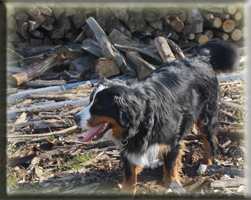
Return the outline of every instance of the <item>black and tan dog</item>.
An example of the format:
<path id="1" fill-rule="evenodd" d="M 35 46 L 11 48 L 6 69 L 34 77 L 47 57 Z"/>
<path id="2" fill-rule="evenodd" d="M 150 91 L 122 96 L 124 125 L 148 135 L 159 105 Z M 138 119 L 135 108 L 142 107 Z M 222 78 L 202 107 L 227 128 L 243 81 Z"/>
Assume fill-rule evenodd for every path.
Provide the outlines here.
<path id="1" fill-rule="evenodd" d="M 162 159 L 164 163 L 165 188 L 168 189 L 171 183 L 179 178 L 178 171 L 181 154 L 181 140 L 192 127 L 195 123 L 203 137 L 204 149 L 203 164 L 210 166 L 216 153 L 217 143 L 216 135 L 217 131 L 217 121 L 219 97 L 219 86 L 216 74 L 223 72 L 229 72 L 235 69 L 238 63 L 238 55 L 234 45 L 220 40 L 213 39 L 198 48 L 195 54 L 189 58 L 175 60 L 164 64 L 142 80 L 137 82 L 126 82 L 119 80 L 103 80 L 90 96 L 90 104 L 83 110 L 75 115 L 75 120 L 78 125 L 84 129 L 90 129 L 86 137 L 79 137 L 78 139 L 83 142 L 94 140 L 98 140 L 103 137 L 114 140 L 117 145 L 121 150 L 121 156 L 124 166 L 124 181 L 122 193 L 130 194 L 134 194 L 136 190 L 137 173 L 140 168 L 148 167 L 153 160 Z"/>

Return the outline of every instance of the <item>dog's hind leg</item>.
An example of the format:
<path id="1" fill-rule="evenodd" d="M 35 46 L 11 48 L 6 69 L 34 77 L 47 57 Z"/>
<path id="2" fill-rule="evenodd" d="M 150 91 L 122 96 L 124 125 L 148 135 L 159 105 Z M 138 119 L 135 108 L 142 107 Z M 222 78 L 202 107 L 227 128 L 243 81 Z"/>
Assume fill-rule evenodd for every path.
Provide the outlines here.
<path id="1" fill-rule="evenodd" d="M 215 155 L 216 150 L 218 141 L 215 135 L 216 130 L 212 130 L 212 132 L 211 134 L 207 133 L 205 133 L 205 130 L 204 125 L 199 122 L 196 124 L 198 129 L 201 134 L 203 139 L 204 153 L 203 158 L 201 163 L 205 165 L 212 165 L 213 163 L 213 159 Z M 213 126 L 213 129 L 217 129 L 217 128 L 216 124 L 214 128 Z"/>
<path id="2" fill-rule="evenodd" d="M 124 180 L 122 185 L 122 189 L 121 190 L 120 195 L 126 195 L 133 196 L 136 192 L 137 174 L 138 173 L 141 171 L 141 168 L 131 163 L 129 163 L 127 159 L 123 159 L 124 167 Z"/>
<path id="3" fill-rule="evenodd" d="M 182 155 L 182 148 L 180 144 L 177 145 L 177 146 L 170 151 L 167 150 L 167 151 L 163 153 L 164 160 L 163 171 L 164 169 L 165 187 L 168 190 L 172 182 L 176 181 L 175 180 L 179 181 L 179 171 L 182 166 L 182 161 L 181 163 Z"/>

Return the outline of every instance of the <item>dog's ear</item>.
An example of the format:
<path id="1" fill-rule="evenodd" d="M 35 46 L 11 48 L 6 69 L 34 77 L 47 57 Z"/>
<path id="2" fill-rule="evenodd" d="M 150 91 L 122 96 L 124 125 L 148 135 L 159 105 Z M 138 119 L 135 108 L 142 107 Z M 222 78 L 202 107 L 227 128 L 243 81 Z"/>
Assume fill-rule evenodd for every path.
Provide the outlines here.
<path id="1" fill-rule="evenodd" d="M 141 123 L 144 116 L 143 113 L 144 113 L 144 109 L 143 109 L 141 104 L 139 99 L 133 95 L 129 95 L 128 92 L 125 96 L 123 95 L 117 96 L 114 98 L 114 102 L 118 109 L 118 120 L 121 125 L 128 128 L 128 134 L 123 135 L 123 139 L 126 139 L 127 137 L 131 137 L 137 133 L 140 123 Z"/>

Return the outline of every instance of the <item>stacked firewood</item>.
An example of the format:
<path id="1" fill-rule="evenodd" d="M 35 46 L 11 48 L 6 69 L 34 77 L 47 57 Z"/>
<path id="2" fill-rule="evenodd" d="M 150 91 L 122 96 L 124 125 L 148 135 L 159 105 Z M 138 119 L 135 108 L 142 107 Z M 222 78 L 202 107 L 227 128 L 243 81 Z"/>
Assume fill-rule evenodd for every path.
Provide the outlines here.
<path id="1" fill-rule="evenodd" d="M 220 7 L 213 7 L 199 6 L 196 8 L 177 8 L 149 6 L 144 5 L 136 7 L 130 4 L 122 3 L 117 7 L 113 7 L 113 4 L 107 4 L 103 6 L 98 6 L 91 8 L 73 4 L 64 6 L 61 3 L 57 4 L 50 4 L 48 6 L 39 6 L 32 4 L 25 8 L 19 7 L 15 7 L 11 4 L 8 4 L 8 26 L 9 30 L 8 40 L 10 45 L 22 50 L 32 47 L 43 45 L 63 44 L 67 44 L 75 42 L 81 42 L 87 37 L 94 39 L 92 32 L 86 23 L 86 19 L 91 16 L 95 18 L 108 36 L 114 28 L 118 30 L 131 39 L 146 41 L 149 37 L 164 36 L 168 36 L 172 39 L 178 41 L 180 37 L 187 40 L 194 40 L 200 43 L 204 42 L 207 38 L 218 37 L 222 38 L 226 40 L 230 38 L 235 41 L 240 40 L 244 32 L 242 7 L 235 5 Z"/>
<path id="2" fill-rule="evenodd" d="M 27 84 L 27 86 L 41 87 L 55 85 L 65 85 L 65 81 L 73 78 L 77 80 L 89 80 L 95 78 L 116 76 L 120 74 L 135 75 L 140 79 L 145 76 L 165 62 L 178 58 L 186 57 L 180 48 L 190 49 L 214 37 L 219 37 L 227 40 L 238 41 L 243 37 L 244 30 L 242 12 L 242 7 L 235 5 L 220 7 L 213 7 L 199 6 L 195 8 L 181 8 L 148 6 L 144 4 L 140 7 L 132 4 L 122 3 L 118 6 L 109 3 L 102 6 L 86 7 L 75 4 L 65 5 L 51 3 L 47 5 L 30 4 L 27 8 L 7 4 L 8 22 L 8 52 L 16 58 L 8 60 L 7 69 L 11 82 L 17 85 Z M 55 67 L 65 74 L 58 75 L 54 73 L 48 74 L 51 68 L 55 69 Z M 39 76 L 39 81 L 31 82 Z M 61 79 L 53 82 L 50 80 Z"/>

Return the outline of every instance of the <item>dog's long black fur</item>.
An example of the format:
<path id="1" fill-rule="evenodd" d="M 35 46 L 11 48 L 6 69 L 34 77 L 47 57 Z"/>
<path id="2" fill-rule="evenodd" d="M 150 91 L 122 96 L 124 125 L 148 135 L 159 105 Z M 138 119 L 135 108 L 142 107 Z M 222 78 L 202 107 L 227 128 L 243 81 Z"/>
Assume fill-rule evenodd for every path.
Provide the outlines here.
<path id="1" fill-rule="evenodd" d="M 236 48 L 233 44 L 222 41 L 217 39 L 213 39 L 200 46 L 194 54 L 189 58 L 175 60 L 164 64 L 140 81 L 134 82 L 126 82 L 119 80 L 103 80 L 100 84 L 108 87 L 96 94 L 102 109 L 90 108 L 91 115 L 106 116 L 115 119 L 120 126 L 127 129 L 121 136 L 121 143 L 126 142 L 121 151 L 121 156 L 124 162 L 125 168 L 125 175 L 128 181 L 131 175 L 130 166 L 131 160 L 127 155 L 131 154 L 138 155 L 144 154 L 151 145 L 158 144 L 166 144 L 169 148 L 163 153 L 165 166 L 168 173 L 172 173 L 172 170 L 176 164 L 176 160 L 180 149 L 180 141 L 192 127 L 196 123 L 202 124 L 204 134 L 206 134 L 212 150 L 212 156 L 215 156 L 217 147 L 215 136 L 217 132 L 217 127 L 218 105 L 220 99 L 219 94 L 220 90 L 216 74 L 223 72 L 229 72 L 234 70 L 238 64 L 238 56 Z"/>
<path id="2" fill-rule="evenodd" d="M 170 150 L 174 149 L 182 138 L 191 128 L 196 121 L 201 121 L 204 125 L 203 131 L 208 135 L 208 139 L 212 147 L 214 157 L 216 150 L 216 144 L 213 138 L 217 130 L 217 122 L 219 95 L 219 86 L 216 73 L 233 71 L 237 66 L 238 54 L 234 45 L 226 42 L 214 39 L 199 47 L 195 54 L 191 58 L 179 59 L 164 64 L 142 80 L 138 82 L 128 83 L 118 80 L 106 80 L 101 84 L 110 86 L 102 92 L 102 96 L 107 96 L 106 92 L 112 94 L 113 100 L 115 105 L 121 108 L 121 113 L 117 113 L 112 117 L 116 116 L 118 122 L 123 126 L 128 127 L 127 133 L 123 135 L 123 141 L 128 138 L 128 143 L 124 148 L 122 152 L 133 152 L 139 154 L 145 152 L 150 145 L 157 143 L 166 143 L 170 148 Z"/>

